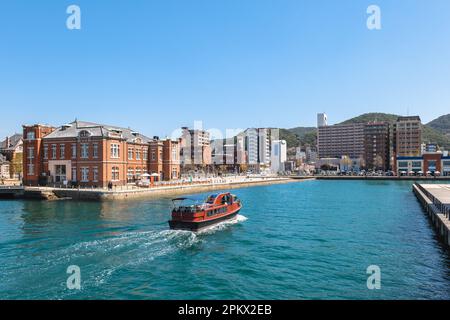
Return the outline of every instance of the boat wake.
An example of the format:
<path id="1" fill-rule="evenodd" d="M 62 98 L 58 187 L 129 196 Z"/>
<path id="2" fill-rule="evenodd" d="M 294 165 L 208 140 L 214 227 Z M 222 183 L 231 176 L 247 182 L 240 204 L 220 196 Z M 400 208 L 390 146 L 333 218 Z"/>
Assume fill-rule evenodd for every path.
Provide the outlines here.
<path id="1" fill-rule="evenodd" d="M 39 268 L 40 273 L 45 273 L 59 275 L 54 278 L 48 278 L 49 283 L 32 282 L 36 284 L 34 292 L 39 292 L 39 296 L 30 296 L 29 298 L 45 297 L 51 299 L 59 299 L 77 297 L 77 290 L 71 291 L 66 289 L 65 283 L 61 282 L 61 273 L 64 277 L 67 266 L 76 265 L 80 267 L 82 279 L 82 286 L 81 291 L 87 290 L 91 288 L 100 287 L 114 280 L 114 274 L 132 269 L 153 270 L 152 260 L 171 255 L 176 252 L 186 250 L 200 244 L 208 239 L 205 235 L 210 235 L 233 225 L 248 220 L 243 216 L 239 215 L 233 219 L 223 222 L 197 233 L 179 230 L 139 231 L 126 232 L 113 236 L 107 236 L 93 240 L 75 243 L 58 249 L 45 251 L 35 257 L 35 266 Z M 22 274 L 27 279 L 35 274 L 29 270 L 29 265 L 2 266 L 0 270 L 6 273 L 17 274 L 17 270 L 23 270 Z M 10 284 L 12 288 L 17 286 L 17 282 L 21 279 L 16 279 Z M 56 285 L 60 290 L 47 290 L 43 288 L 55 288 Z"/>
<path id="2" fill-rule="evenodd" d="M 247 221 L 247 217 L 238 214 L 235 218 L 228 220 L 226 220 L 215 225 L 206 228 L 196 233 L 199 235 L 206 235 L 215 233 L 215 232 L 223 230 L 228 228 L 233 225 Z"/>

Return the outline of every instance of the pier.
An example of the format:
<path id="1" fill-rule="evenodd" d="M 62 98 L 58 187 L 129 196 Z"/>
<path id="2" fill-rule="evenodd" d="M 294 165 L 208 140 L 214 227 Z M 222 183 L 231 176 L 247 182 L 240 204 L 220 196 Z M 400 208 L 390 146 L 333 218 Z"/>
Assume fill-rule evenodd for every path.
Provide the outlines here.
<path id="1" fill-rule="evenodd" d="M 413 191 L 428 215 L 440 238 L 442 239 L 446 246 L 450 246 L 450 184 L 423 184 L 415 183 L 413 186 Z"/>

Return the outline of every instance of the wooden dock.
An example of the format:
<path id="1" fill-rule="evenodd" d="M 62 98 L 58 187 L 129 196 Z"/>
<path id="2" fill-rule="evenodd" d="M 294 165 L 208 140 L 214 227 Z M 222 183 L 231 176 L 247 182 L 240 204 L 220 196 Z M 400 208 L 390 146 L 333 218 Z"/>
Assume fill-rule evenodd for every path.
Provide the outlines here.
<path id="1" fill-rule="evenodd" d="M 439 236 L 447 246 L 450 246 L 450 184 L 421 184 L 417 183 L 413 185 L 413 191 L 431 220 L 437 231 Z"/>

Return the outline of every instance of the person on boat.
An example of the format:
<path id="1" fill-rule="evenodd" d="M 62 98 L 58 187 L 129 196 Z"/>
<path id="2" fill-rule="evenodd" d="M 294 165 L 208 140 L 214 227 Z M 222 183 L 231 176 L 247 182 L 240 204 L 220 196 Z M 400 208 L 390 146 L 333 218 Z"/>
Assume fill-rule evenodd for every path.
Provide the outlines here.
<path id="1" fill-rule="evenodd" d="M 215 195 L 210 195 L 212 196 L 209 196 L 206 202 L 206 203 L 211 204 L 213 204 L 216 197 Z"/>

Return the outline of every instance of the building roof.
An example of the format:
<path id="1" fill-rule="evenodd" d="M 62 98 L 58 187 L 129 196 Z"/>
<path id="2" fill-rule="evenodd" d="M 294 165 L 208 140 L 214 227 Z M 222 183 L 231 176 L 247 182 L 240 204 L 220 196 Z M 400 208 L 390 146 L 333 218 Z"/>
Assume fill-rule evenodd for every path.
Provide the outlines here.
<path id="1" fill-rule="evenodd" d="M 421 121 L 421 120 L 420 116 L 400 116 L 397 118 L 397 122 L 404 121 Z"/>
<path id="2" fill-rule="evenodd" d="M 124 128 L 116 126 L 95 123 L 75 120 L 75 121 L 61 126 L 51 133 L 44 137 L 44 139 L 67 138 L 78 138 L 84 130 L 90 137 L 113 138 L 118 138 L 126 140 L 128 142 L 133 143 L 137 138 L 141 139 L 143 143 L 148 143 L 153 140 L 129 128 Z"/>
<path id="3" fill-rule="evenodd" d="M 16 148 L 22 141 L 22 134 L 15 134 L 9 137 L 9 146 L 6 146 L 7 142 L 7 139 L 6 139 L 1 142 L 0 143 L 0 149 L 5 150 L 11 149 L 9 150 L 11 150 Z"/>

